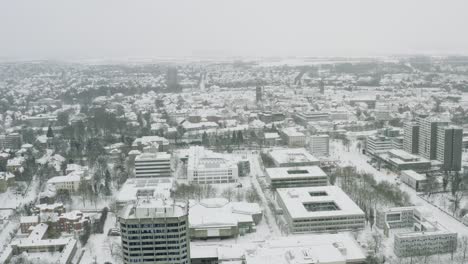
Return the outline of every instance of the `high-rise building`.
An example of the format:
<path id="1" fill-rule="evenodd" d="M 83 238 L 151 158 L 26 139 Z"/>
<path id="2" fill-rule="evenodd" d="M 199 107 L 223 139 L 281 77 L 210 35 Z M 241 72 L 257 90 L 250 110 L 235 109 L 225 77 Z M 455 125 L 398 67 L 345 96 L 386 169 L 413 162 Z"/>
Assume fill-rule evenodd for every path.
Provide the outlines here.
<path id="1" fill-rule="evenodd" d="M 256 102 L 258 102 L 262 101 L 262 98 L 263 90 L 261 86 L 257 86 L 256 89 Z"/>
<path id="2" fill-rule="evenodd" d="M 437 160 L 443 163 L 442 169 L 446 171 L 460 171 L 462 168 L 461 164 L 462 158 L 462 152 L 463 130 L 461 127 L 453 126 L 442 126 L 438 128 L 437 137 L 438 135 L 437 148 Z"/>
<path id="3" fill-rule="evenodd" d="M 320 94 L 324 94 L 325 89 L 325 85 L 322 79 L 318 82 L 320 83 L 318 85 L 320 92 Z"/>
<path id="4" fill-rule="evenodd" d="M 410 122 L 405 124 L 404 128 L 403 149 L 407 152 L 413 154 L 418 154 L 419 138 L 419 131 L 420 127 L 418 123 L 412 122 Z"/>
<path id="5" fill-rule="evenodd" d="M 159 199 L 144 199 L 128 205 L 122 210 L 118 218 L 120 224 L 124 264 L 139 263 L 190 264 L 189 228 L 188 215 L 188 204 Z"/>
<path id="6" fill-rule="evenodd" d="M 176 67 L 169 67 L 167 73 L 166 80 L 167 88 L 169 92 L 173 92 L 177 93 L 181 91 L 181 87 L 178 82 L 178 71 Z"/>
<path id="7" fill-rule="evenodd" d="M 420 126 L 419 131 L 419 144 L 418 149 L 419 155 L 427 159 L 431 160 L 435 160 L 437 157 L 437 144 L 438 136 L 437 138 L 438 127 L 448 125 L 448 122 L 442 121 L 437 118 L 428 117 L 423 119 L 419 118 L 418 122 Z"/>

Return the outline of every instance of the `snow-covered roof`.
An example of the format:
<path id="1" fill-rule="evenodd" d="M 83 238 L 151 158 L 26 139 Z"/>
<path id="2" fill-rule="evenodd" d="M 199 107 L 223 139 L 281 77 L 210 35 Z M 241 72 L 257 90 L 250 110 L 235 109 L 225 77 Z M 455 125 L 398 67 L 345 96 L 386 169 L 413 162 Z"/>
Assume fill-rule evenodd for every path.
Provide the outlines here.
<path id="1" fill-rule="evenodd" d="M 302 178 L 309 177 L 307 178 L 322 177 L 327 177 L 326 173 L 318 166 L 300 166 L 296 167 L 284 167 L 266 168 L 266 172 L 271 180 L 272 179 L 295 178 Z"/>
<path id="2" fill-rule="evenodd" d="M 286 188 L 277 188 L 277 193 L 289 215 L 294 219 L 303 218 L 308 218 L 349 215 L 364 215 L 364 213 L 338 186 L 321 186 L 317 187 Z M 334 203 L 336 207 L 335 210 L 313 211 L 306 210 L 305 204 L 313 204 L 316 203 Z"/>

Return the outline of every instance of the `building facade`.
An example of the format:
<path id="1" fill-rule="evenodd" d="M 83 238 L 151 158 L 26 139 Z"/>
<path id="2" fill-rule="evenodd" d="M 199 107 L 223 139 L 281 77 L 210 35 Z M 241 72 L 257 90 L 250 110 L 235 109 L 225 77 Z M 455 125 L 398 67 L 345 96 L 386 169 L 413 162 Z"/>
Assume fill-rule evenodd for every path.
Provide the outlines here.
<path id="1" fill-rule="evenodd" d="M 419 155 L 427 159 L 431 160 L 435 160 L 437 157 L 437 144 L 438 136 L 437 138 L 438 127 L 448 125 L 448 122 L 443 122 L 438 119 L 429 117 L 427 118 L 418 118 L 418 122 L 420 126 L 419 131 L 419 144 L 418 149 Z"/>
<path id="2" fill-rule="evenodd" d="M 167 153 L 163 152 L 159 152 L 157 153 L 144 153 L 139 155 L 135 157 L 135 161 L 134 172 L 136 178 L 152 178 L 167 177 L 171 177 L 171 155 Z"/>
<path id="3" fill-rule="evenodd" d="M 194 146 L 189 149 L 187 172 L 188 181 L 200 184 L 207 184 L 228 183 L 237 182 L 239 176 L 237 163 L 227 159 L 221 154 L 215 153 L 200 146 Z"/>
<path id="4" fill-rule="evenodd" d="M 314 135 L 309 137 L 309 143 L 310 149 L 312 154 L 318 157 L 324 156 L 328 156 L 329 154 L 329 136 L 327 135 Z"/>
<path id="5" fill-rule="evenodd" d="M 404 131 L 403 148 L 405 151 L 411 154 L 418 154 L 419 140 L 419 129 L 420 127 L 418 123 L 414 122 L 409 122 L 404 125 Z"/>
<path id="6" fill-rule="evenodd" d="M 173 201 L 158 199 L 150 200 L 138 200 L 135 204 L 131 204 L 124 208 L 118 218 L 120 224 L 122 244 L 123 256 L 125 264 L 138 263 L 157 263 L 180 264 L 190 264 L 190 253 L 188 219 L 188 209 L 186 204 L 177 203 Z"/>
<path id="7" fill-rule="evenodd" d="M 441 168 L 445 171 L 460 171 L 462 168 L 462 152 L 463 130 L 461 127 L 451 126 L 444 127 L 442 126 L 438 128 L 437 137 L 438 135 L 437 144 L 437 160 L 443 163 Z"/>

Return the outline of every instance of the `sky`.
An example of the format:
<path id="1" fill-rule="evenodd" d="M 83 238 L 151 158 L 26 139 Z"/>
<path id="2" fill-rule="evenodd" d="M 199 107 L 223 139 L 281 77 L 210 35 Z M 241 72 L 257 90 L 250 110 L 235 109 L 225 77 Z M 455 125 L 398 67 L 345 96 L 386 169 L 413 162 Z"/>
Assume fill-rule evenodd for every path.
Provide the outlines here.
<path id="1" fill-rule="evenodd" d="M 59 0 L 0 0 L 0 58 L 17 59 L 109 59 L 175 57 L 223 57 L 238 56 L 242 57 L 295 56 L 380 56 L 402 54 L 431 54 L 435 55 L 468 54 L 468 1 L 464 0 L 231 0 L 77 0 L 73 1 Z"/>

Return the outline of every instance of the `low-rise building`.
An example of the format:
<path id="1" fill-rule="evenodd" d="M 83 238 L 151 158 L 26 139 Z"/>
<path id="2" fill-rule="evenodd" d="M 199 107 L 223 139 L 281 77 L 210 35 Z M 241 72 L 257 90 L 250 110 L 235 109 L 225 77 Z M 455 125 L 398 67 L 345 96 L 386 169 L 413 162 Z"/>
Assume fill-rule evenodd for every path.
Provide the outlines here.
<path id="1" fill-rule="evenodd" d="M 431 166 L 431 161 L 416 155 L 411 154 L 403 150 L 399 149 L 391 149 L 385 153 L 381 153 L 378 157 L 386 163 L 387 163 L 390 168 L 397 171 L 406 170 L 413 170 L 418 172 L 422 172 L 430 170 Z"/>
<path id="2" fill-rule="evenodd" d="M 366 138 L 366 153 L 373 155 L 376 155 L 381 153 L 386 152 L 391 149 L 392 149 L 392 138 L 381 135 L 371 135 Z"/>
<path id="3" fill-rule="evenodd" d="M 276 167 L 283 167 L 304 166 L 318 166 L 320 163 L 320 161 L 306 150 L 307 149 L 301 148 L 295 149 L 275 149 L 268 152 L 269 157 L 272 159 Z"/>
<path id="4" fill-rule="evenodd" d="M 158 177 L 164 178 L 171 177 L 171 155 L 165 152 L 158 152 L 156 153 L 144 153 L 139 155 L 135 157 L 134 164 L 134 173 L 136 178 L 160 178 Z"/>
<path id="5" fill-rule="evenodd" d="M 140 198 L 150 198 L 169 199 L 174 185 L 173 178 L 130 178 L 123 184 L 117 196 L 116 200 L 118 208 L 123 208 L 126 204 L 137 201 L 139 197 Z"/>
<path id="6" fill-rule="evenodd" d="M 0 172 L 0 193 L 6 191 L 8 187 L 13 186 L 15 182 L 15 176 L 13 173 L 7 172 Z"/>
<path id="7" fill-rule="evenodd" d="M 348 230 L 359 230 L 364 228 L 365 224 L 364 212 L 337 186 L 323 186 L 319 187 L 285 188 L 277 189 L 277 200 L 278 204 L 283 210 L 285 219 L 292 233 L 330 232 L 334 232 Z"/>
<path id="8" fill-rule="evenodd" d="M 259 205 L 255 203 L 237 202 L 229 202 L 227 199 L 221 198 L 202 199 L 200 202 L 190 201 L 190 212 L 189 216 L 190 232 L 190 237 L 193 238 L 200 239 L 226 237 L 234 237 L 256 231 L 256 226 L 260 221 L 262 217 L 262 211 Z"/>
<path id="9" fill-rule="evenodd" d="M 328 177 L 324 171 L 317 166 L 302 166 L 298 167 L 284 167 L 266 168 L 266 177 L 267 181 L 272 189 L 283 188 L 301 187 L 324 186 L 328 185 Z"/>
<path id="10" fill-rule="evenodd" d="M 417 191 L 423 191 L 425 187 L 427 182 L 427 178 L 425 174 L 421 174 L 416 172 L 412 170 L 403 170 L 400 177 L 402 182 L 408 185 Z"/>
<path id="11" fill-rule="evenodd" d="M 221 154 L 206 149 L 200 146 L 193 146 L 189 149 L 187 169 L 187 175 L 189 182 L 192 182 L 200 184 L 207 184 L 228 183 L 237 182 L 239 176 L 237 163 L 234 162 Z"/>
<path id="12" fill-rule="evenodd" d="M 284 142 L 291 148 L 300 147 L 304 147 L 306 142 L 306 137 L 303 133 L 296 130 L 296 128 L 290 127 L 280 130 L 280 134 Z"/>

